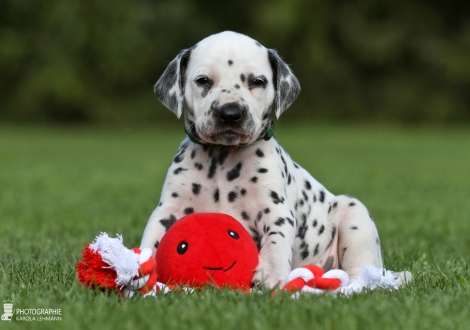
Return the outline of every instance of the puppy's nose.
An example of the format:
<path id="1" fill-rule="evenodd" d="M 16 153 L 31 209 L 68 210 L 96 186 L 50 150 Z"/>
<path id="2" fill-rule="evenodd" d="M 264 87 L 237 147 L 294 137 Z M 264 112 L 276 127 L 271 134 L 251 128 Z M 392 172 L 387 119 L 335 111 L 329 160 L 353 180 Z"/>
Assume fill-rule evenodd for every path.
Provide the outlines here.
<path id="1" fill-rule="evenodd" d="M 237 103 L 233 102 L 231 103 L 227 103 L 220 107 L 219 112 L 219 118 L 226 124 L 230 126 L 232 126 L 237 122 L 239 122 L 242 118 L 242 107 Z"/>

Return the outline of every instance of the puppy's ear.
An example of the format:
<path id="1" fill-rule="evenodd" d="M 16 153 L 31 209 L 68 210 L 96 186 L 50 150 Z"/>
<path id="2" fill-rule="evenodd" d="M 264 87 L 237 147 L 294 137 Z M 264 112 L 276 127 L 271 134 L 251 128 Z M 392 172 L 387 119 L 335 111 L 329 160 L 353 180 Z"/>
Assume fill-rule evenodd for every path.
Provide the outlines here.
<path id="1" fill-rule="evenodd" d="M 179 119 L 183 111 L 184 101 L 184 92 L 186 68 L 191 54 L 191 49 L 187 49 L 180 52 L 176 58 L 171 62 L 157 82 L 154 87 L 154 92 L 163 104 L 176 114 Z"/>
<path id="2" fill-rule="evenodd" d="M 290 106 L 299 94 L 301 89 L 298 81 L 288 66 L 279 56 L 275 50 L 268 49 L 268 56 L 273 72 L 273 79 L 275 91 L 275 102 L 276 108 L 275 112 L 277 118 Z"/>

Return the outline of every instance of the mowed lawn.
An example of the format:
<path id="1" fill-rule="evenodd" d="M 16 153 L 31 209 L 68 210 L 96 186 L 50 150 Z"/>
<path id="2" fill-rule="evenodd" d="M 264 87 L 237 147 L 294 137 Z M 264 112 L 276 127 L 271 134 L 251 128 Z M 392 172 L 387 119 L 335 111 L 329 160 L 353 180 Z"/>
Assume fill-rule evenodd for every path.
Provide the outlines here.
<path id="1" fill-rule="evenodd" d="M 369 209 L 379 229 L 386 269 L 411 270 L 415 282 L 397 291 L 379 290 L 349 297 L 307 296 L 295 300 L 283 294 L 272 297 L 268 292 L 248 295 L 239 292 L 208 290 L 193 294 L 173 293 L 152 298 L 124 300 L 110 294 L 84 289 L 77 284 L 75 268 L 83 247 L 102 231 L 123 234 L 126 247 L 138 246 L 146 221 L 158 202 L 165 175 L 184 133 L 181 126 L 125 129 L 113 128 L 61 128 L 0 125 L 0 300 L 13 299 L 14 308 L 61 308 L 62 322 L 0 322 L 1 328 L 132 329 L 140 328 L 171 329 L 470 329 L 470 127 L 439 128 L 371 126 L 290 125 L 279 123 L 276 128 L 276 137 L 291 156 L 334 194 L 346 194 L 360 198 Z"/>

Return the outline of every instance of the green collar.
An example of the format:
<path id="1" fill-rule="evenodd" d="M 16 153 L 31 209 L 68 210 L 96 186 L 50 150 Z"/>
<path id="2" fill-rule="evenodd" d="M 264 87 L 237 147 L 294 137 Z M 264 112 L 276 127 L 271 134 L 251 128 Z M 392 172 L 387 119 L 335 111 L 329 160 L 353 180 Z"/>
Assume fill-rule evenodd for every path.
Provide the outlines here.
<path id="1" fill-rule="evenodd" d="M 268 140 L 272 137 L 274 136 L 274 123 L 272 119 L 270 119 L 270 123 L 267 129 L 264 130 L 260 135 L 256 141 L 263 140 Z M 186 124 L 185 123 L 184 125 L 184 130 L 190 140 L 195 143 L 201 145 L 205 146 L 204 145 L 210 146 L 213 144 L 208 144 L 204 143 L 199 140 L 186 128 Z M 185 122 L 186 123 L 186 119 Z"/>

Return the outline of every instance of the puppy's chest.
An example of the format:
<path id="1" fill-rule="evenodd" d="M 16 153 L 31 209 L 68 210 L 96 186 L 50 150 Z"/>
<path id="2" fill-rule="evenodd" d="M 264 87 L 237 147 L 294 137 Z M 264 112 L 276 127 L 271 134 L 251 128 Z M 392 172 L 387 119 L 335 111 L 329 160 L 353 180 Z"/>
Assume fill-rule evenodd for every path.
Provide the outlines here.
<path id="1" fill-rule="evenodd" d="M 250 220 L 259 209 L 266 206 L 263 190 L 267 183 L 275 181 L 277 177 L 271 178 L 278 169 L 275 159 L 270 159 L 269 152 L 260 148 L 241 148 L 235 149 L 206 147 L 189 143 L 186 147 L 178 153 L 170 170 L 171 178 L 170 182 L 174 189 L 179 189 L 182 200 L 186 203 L 190 203 L 195 212 L 223 212 L 245 220 Z"/>

